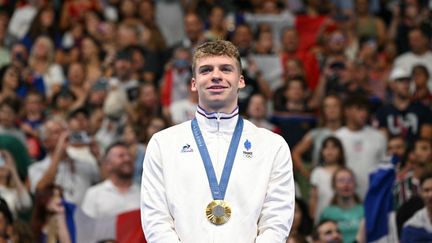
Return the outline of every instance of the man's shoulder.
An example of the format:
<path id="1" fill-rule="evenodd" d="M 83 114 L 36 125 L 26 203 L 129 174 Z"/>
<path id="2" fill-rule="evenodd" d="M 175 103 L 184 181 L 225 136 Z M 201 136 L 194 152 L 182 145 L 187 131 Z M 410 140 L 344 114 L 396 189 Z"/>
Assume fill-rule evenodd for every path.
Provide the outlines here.
<path id="1" fill-rule="evenodd" d="M 155 133 L 153 137 L 156 139 L 173 139 L 173 136 L 183 136 L 185 132 L 192 132 L 191 127 L 191 121 L 189 120 L 176 125 L 171 126 L 156 133 Z"/>
<path id="2" fill-rule="evenodd" d="M 101 192 L 108 191 L 114 188 L 111 182 L 107 179 L 94 185 L 88 188 L 86 194 L 92 195 L 97 194 Z"/>
<path id="3" fill-rule="evenodd" d="M 43 159 L 38 161 L 31 164 L 28 168 L 29 171 L 34 171 L 46 169 L 49 166 L 50 160 L 48 156 Z"/>

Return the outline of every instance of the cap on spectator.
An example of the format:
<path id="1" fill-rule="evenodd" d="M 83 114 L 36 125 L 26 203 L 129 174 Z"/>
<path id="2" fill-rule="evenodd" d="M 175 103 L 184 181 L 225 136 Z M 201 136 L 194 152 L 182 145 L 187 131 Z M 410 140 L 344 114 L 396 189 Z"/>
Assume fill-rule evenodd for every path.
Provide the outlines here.
<path id="1" fill-rule="evenodd" d="M 395 67 L 391 72 L 389 78 L 390 81 L 392 81 L 404 79 L 410 79 L 411 77 L 411 72 L 408 71 L 407 68 L 399 67 Z"/>

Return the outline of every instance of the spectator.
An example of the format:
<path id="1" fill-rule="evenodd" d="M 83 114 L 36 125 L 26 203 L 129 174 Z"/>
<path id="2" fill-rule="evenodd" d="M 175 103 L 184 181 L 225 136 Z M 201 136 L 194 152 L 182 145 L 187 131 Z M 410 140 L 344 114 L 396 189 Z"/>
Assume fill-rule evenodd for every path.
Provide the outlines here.
<path id="1" fill-rule="evenodd" d="M 339 230 L 337 222 L 332 220 L 323 220 L 315 227 L 313 232 L 312 235 L 313 243 L 343 243 L 342 238 L 341 231 Z"/>
<path id="2" fill-rule="evenodd" d="M 225 11 L 223 7 L 221 6 L 216 5 L 211 8 L 210 13 L 208 17 L 208 28 L 204 33 L 205 38 L 209 40 L 215 40 L 220 39 L 225 40 L 228 36 L 228 30 L 226 25 L 225 16 Z"/>
<path id="3" fill-rule="evenodd" d="M 423 105 L 411 101 L 412 97 L 409 90 L 411 76 L 407 69 L 396 67 L 392 72 L 390 77 L 392 92 L 393 90 L 393 99 L 391 104 L 383 105 L 376 113 L 376 120 L 377 118 L 379 128 L 388 135 L 402 135 L 410 144 L 418 137 L 432 138 L 432 111 Z"/>
<path id="4" fill-rule="evenodd" d="M 195 112 L 197 108 L 198 102 L 198 93 L 192 91 L 190 86 L 190 82 L 188 82 L 188 87 L 187 87 L 189 95 L 184 99 L 174 102 L 170 105 L 169 110 L 173 124 L 177 124 L 190 120 L 195 116 Z"/>
<path id="5" fill-rule="evenodd" d="M 299 59 L 302 63 L 305 69 L 306 79 L 308 82 L 308 86 L 310 90 L 314 91 L 318 84 L 318 80 L 320 75 L 320 69 L 319 64 L 316 58 L 313 54 L 299 48 L 299 38 L 298 33 L 295 29 L 291 28 L 287 28 L 283 30 L 281 42 L 282 43 L 281 62 L 286 63 L 290 59 Z"/>
<path id="6" fill-rule="evenodd" d="M 286 85 L 276 90 L 273 99 L 274 110 L 272 120 L 281 130 L 281 134 L 293 148 L 298 143 L 308 130 L 314 127 L 316 123 L 316 119 L 311 109 L 307 95 L 307 85 L 301 77 L 295 78 L 288 81 Z"/>
<path id="7" fill-rule="evenodd" d="M 39 8 L 37 13 L 33 20 L 27 33 L 23 38 L 22 41 L 28 50 L 32 49 L 32 48 L 39 36 L 47 36 L 51 41 L 54 44 L 55 48 L 60 47 L 61 41 L 61 35 L 57 27 L 55 20 L 55 9 L 51 4 L 47 4 L 40 8 Z"/>
<path id="8" fill-rule="evenodd" d="M 183 48 L 179 48 L 174 51 L 173 56 L 168 65 L 165 71 L 160 85 L 161 93 L 161 99 L 163 107 L 166 109 L 174 102 L 186 99 L 189 94 L 190 84 L 190 79 L 192 78 L 191 67 L 191 54 L 188 49 Z"/>
<path id="9" fill-rule="evenodd" d="M 89 163 L 73 160 L 67 155 L 66 150 L 69 134 L 67 126 L 64 120 L 55 116 L 44 123 L 41 135 L 41 139 L 47 151 L 47 156 L 42 160 L 33 164 L 29 168 L 29 183 L 31 192 L 35 193 L 39 190 L 44 190 L 53 184 L 62 186 L 64 198 L 69 202 L 80 205 L 87 189 L 99 179 L 99 172 L 97 167 Z"/>
<path id="10" fill-rule="evenodd" d="M 280 133 L 280 131 L 278 127 L 271 123 L 269 119 L 268 108 L 268 102 L 262 94 L 255 94 L 250 97 L 248 106 L 247 110 L 247 114 L 246 112 L 248 118 L 255 126 L 265 128 L 271 131 L 278 133 Z"/>
<path id="11" fill-rule="evenodd" d="M 99 217 L 115 215 L 127 211 L 139 208 L 140 198 L 140 191 L 138 186 L 133 183 L 134 167 L 134 162 L 128 150 L 128 146 L 123 143 L 115 143 L 107 148 L 103 162 L 108 169 L 108 178 L 102 182 L 88 189 L 85 196 L 82 206 L 83 211 L 91 217 Z"/>
<path id="12" fill-rule="evenodd" d="M 17 124 L 18 113 L 20 109 L 20 105 L 17 100 L 13 100 L 7 99 L 0 103 L 0 134 L 8 134 L 13 136 L 20 140 L 23 144 L 26 144 L 26 140 L 25 135 L 19 128 Z"/>
<path id="13" fill-rule="evenodd" d="M 127 124 L 123 129 L 121 136 L 121 141 L 123 141 L 128 148 L 130 154 L 134 163 L 134 169 L 133 182 L 138 185 L 142 184 L 141 183 L 142 171 L 143 166 L 143 162 L 145 154 L 146 146 L 139 141 L 139 138 L 137 130 L 131 125 Z"/>
<path id="14" fill-rule="evenodd" d="M 16 218 L 20 212 L 25 212 L 30 209 L 32 205 L 32 201 L 29 193 L 23 183 L 17 172 L 16 163 L 14 159 L 10 153 L 6 150 L 0 150 L 1 161 L 0 170 L 0 197 L 5 200 L 13 216 Z"/>
<path id="15" fill-rule="evenodd" d="M 18 99 L 18 89 L 20 85 L 20 77 L 19 70 L 16 66 L 12 65 L 6 65 L 0 69 L 0 102 L 7 99 Z"/>
<path id="16" fill-rule="evenodd" d="M 344 109 L 346 122 L 345 126 L 337 130 L 335 134 L 342 142 L 346 157 L 346 166 L 355 172 L 357 183 L 357 190 L 358 194 L 361 198 L 365 197 L 368 186 L 368 176 L 370 172 L 374 171 L 385 156 L 387 140 L 383 134 L 376 129 L 367 125 L 369 113 L 369 102 L 364 96 L 353 96 L 344 102 Z"/>
<path id="17" fill-rule="evenodd" d="M 25 132 L 26 138 L 26 142 L 30 156 L 36 161 L 42 159 L 44 155 L 44 152 L 40 141 L 39 130 L 46 118 L 47 113 L 45 112 L 46 106 L 44 97 L 42 94 L 35 91 L 30 91 L 24 99 L 23 109 L 21 110 L 20 127 L 21 131 Z"/>
<path id="18" fill-rule="evenodd" d="M 356 183 L 354 173 L 349 169 L 345 168 L 341 168 L 334 173 L 332 180 L 332 184 L 335 194 L 329 207 L 325 208 L 321 215 L 320 220 L 334 220 L 338 225 L 342 234 L 343 242 L 354 242 L 356 238 L 360 223 L 364 216 L 364 210 L 359 198 L 355 193 Z"/>
<path id="19" fill-rule="evenodd" d="M 295 206 L 294 219 L 290 234 L 286 242 L 289 243 L 293 242 L 300 243 L 304 243 L 308 242 L 307 240 L 312 230 L 313 222 L 308 212 L 308 207 L 306 203 L 302 200 L 296 197 L 295 202 Z"/>
<path id="20" fill-rule="evenodd" d="M 309 211 L 313 218 L 318 222 L 319 217 L 324 209 L 325 208 L 330 205 L 331 200 L 334 195 L 332 184 L 332 179 L 336 171 L 346 166 L 345 165 L 345 156 L 341 141 L 337 137 L 329 136 L 323 141 L 320 153 L 320 165 L 316 167 L 312 170 L 310 181 L 311 185 L 311 189 L 309 199 Z"/>
<path id="21" fill-rule="evenodd" d="M 44 90 L 46 96 L 49 99 L 58 91 L 62 84 L 64 84 L 65 80 L 64 74 L 62 69 L 59 65 L 54 62 L 55 48 L 51 39 L 45 36 L 40 36 L 36 38 L 36 39 L 32 47 L 29 59 L 29 67 L 33 74 L 33 79 L 37 79 L 39 75 L 43 78 Z"/>
<path id="22" fill-rule="evenodd" d="M 103 74 L 103 59 L 104 53 L 102 49 L 101 43 L 94 38 L 88 36 L 84 36 L 81 41 L 81 45 L 79 50 L 81 55 L 80 61 L 84 67 L 84 71 L 85 75 L 84 79 L 91 84 L 94 84 Z"/>
<path id="23" fill-rule="evenodd" d="M 66 87 L 70 90 L 75 98 L 75 100 L 71 107 L 72 110 L 76 109 L 83 106 L 88 96 L 91 84 L 86 79 L 86 74 L 85 67 L 82 63 L 78 62 L 74 62 L 69 65 L 67 72 L 67 83 Z"/>
<path id="24" fill-rule="evenodd" d="M 372 16 L 369 9 L 369 0 L 355 0 L 355 26 L 356 34 L 359 39 L 373 39 L 377 41 L 378 46 L 382 47 L 385 43 L 387 38 L 386 28 L 385 24 L 381 18 Z"/>
<path id="25" fill-rule="evenodd" d="M 0 197 L 0 218 L 2 222 L 0 226 L 0 241 L 5 242 L 7 242 L 10 236 L 10 233 L 12 228 L 13 220 L 13 216 L 6 202 L 3 198 Z"/>
<path id="26" fill-rule="evenodd" d="M 293 149 L 292 155 L 293 157 L 294 168 L 298 170 L 301 174 L 307 178 L 311 177 L 310 176 L 310 171 L 306 169 L 305 165 L 304 156 L 308 151 L 311 151 L 311 156 L 310 160 L 312 166 L 317 166 L 320 162 L 319 160 L 322 143 L 324 140 L 342 126 L 343 122 L 343 115 L 342 102 L 340 98 L 336 95 L 330 95 L 324 98 L 320 111 L 319 127 L 312 129 L 305 134 L 297 145 Z"/>
<path id="27" fill-rule="evenodd" d="M 419 139 L 414 142 L 412 153 L 412 161 L 409 161 L 407 167 L 410 168 L 407 172 L 399 176 L 396 181 L 393 190 L 393 192 L 396 197 L 395 203 L 397 208 L 407 201 L 412 197 L 419 196 L 420 185 L 419 184 L 420 179 L 426 171 L 431 169 L 432 159 L 432 144 L 429 140 L 425 139 Z"/>
<path id="28" fill-rule="evenodd" d="M 431 223 L 432 203 L 432 174 L 428 173 L 421 178 L 420 182 L 421 192 L 421 196 L 423 200 L 425 206 L 420 210 L 415 213 L 405 224 L 402 230 L 401 243 L 410 242 L 428 242 L 432 240 L 432 227 Z"/>
<path id="29" fill-rule="evenodd" d="M 430 73 L 426 67 L 426 66 L 419 64 L 413 67 L 412 73 L 411 77 L 414 84 L 414 88 L 412 96 L 412 101 L 414 102 L 418 102 L 426 106 L 427 106 L 431 107 L 432 103 L 432 93 L 428 86 L 428 81 L 430 78 Z"/>
<path id="30" fill-rule="evenodd" d="M 65 210 L 67 203 L 63 200 L 61 187 L 50 185 L 40 190 L 37 190 L 35 197 L 35 206 L 32 217 L 31 224 L 34 238 L 36 243 L 54 242 L 65 243 L 72 243 L 72 232 L 69 232 Z"/>

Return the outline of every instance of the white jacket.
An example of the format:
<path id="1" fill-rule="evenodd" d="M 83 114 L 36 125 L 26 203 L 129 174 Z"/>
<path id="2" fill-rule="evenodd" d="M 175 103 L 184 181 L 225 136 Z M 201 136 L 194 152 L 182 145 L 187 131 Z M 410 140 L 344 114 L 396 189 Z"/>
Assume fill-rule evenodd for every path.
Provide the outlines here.
<path id="1" fill-rule="evenodd" d="M 215 242 L 227 243 L 234 242 L 246 243 L 259 242 L 280 243 L 285 242 L 291 228 L 294 215 L 295 196 L 291 154 L 288 146 L 282 137 L 262 128 L 258 128 L 246 119 L 224 200 L 230 205 L 232 212 L 230 220 L 223 225 L 214 225 L 206 219 L 205 208 L 213 200 L 203 162 L 193 136 L 190 121 L 166 129 L 154 135 L 148 145 L 144 162 L 141 192 L 141 216 L 143 229 L 148 243 L 177 242 L 196 243 Z M 232 136 L 238 117 L 237 109 L 233 114 L 207 114 L 199 107 L 196 115 L 200 129 L 205 141 L 219 182 Z M 250 147 L 245 145 L 246 140 L 250 143 Z"/>

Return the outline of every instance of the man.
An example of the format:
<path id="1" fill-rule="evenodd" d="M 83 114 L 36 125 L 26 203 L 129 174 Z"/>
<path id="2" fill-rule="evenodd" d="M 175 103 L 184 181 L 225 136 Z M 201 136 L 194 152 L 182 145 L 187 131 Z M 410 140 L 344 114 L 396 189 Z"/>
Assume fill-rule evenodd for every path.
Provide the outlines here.
<path id="1" fill-rule="evenodd" d="M 229 42 L 220 40 L 205 43 L 197 47 L 193 59 L 192 91 L 198 92 L 199 104 L 193 121 L 180 124 L 157 133 L 153 136 L 148 145 L 144 162 L 141 192 L 141 212 L 142 226 L 148 242 L 285 242 L 291 228 L 294 212 L 294 184 L 291 158 L 289 148 L 283 138 L 265 129 L 259 128 L 238 116 L 238 91 L 245 86 L 245 80 L 241 73 L 241 64 L 238 50 Z"/>
<path id="2" fill-rule="evenodd" d="M 320 222 L 315 228 L 312 234 L 313 242 L 316 243 L 342 243 L 342 236 L 340 231 L 336 222 L 332 220 L 325 220 L 321 222 Z"/>
<path id="3" fill-rule="evenodd" d="M 369 101 L 364 96 L 352 96 L 346 100 L 344 109 L 346 121 L 346 125 L 336 131 L 336 135 L 341 141 L 343 145 L 346 157 L 347 167 L 351 169 L 355 174 L 357 183 L 357 190 L 358 194 L 362 199 L 366 194 L 369 183 L 368 184 L 369 173 L 375 170 L 380 162 L 385 158 L 387 141 L 384 135 L 376 129 L 367 125 L 367 122 L 369 114 Z"/>
<path id="4" fill-rule="evenodd" d="M 385 105 L 378 110 L 376 114 L 376 118 L 380 129 L 389 135 L 400 135 L 406 139 L 409 146 L 419 137 L 432 138 L 432 113 L 429 108 L 419 103 L 412 102 L 412 96 L 410 92 L 411 73 L 405 68 L 397 67 L 392 70 L 390 77 L 390 86 L 393 92 L 393 98 L 392 103 Z"/>
<path id="5" fill-rule="evenodd" d="M 41 139 L 47 151 L 47 155 L 42 161 L 32 164 L 29 168 L 28 176 L 30 184 L 30 191 L 34 193 L 45 188 L 50 185 L 55 184 L 62 187 L 64 198 L 69 202 L 81 205 L 82 200 L 87 189 L 99 180 L 99 169 L 93 164 L 76 160 L 70 158 L 66 151 L 69 141 L 69 132 L 65 121 L 59 117 L 54 117 L 45 122 L 42 127 Z"/>
<path id="6" fill-rule="evenodd" d="M 88 215 L 92 217 L 97 217 L 112 216 L 139 208 L 139 202 L 140 194 L 139 187 L 133 183 L 134 162 L 129 152 L 127 145 L 123 143 L 118 142 L 112 144 L 107 148 L 104 160 L 105 165 L 108 172 L 108 178 L 102 182 L 88 189 L 84 198 L 82 206 L 83 211 Z"/>

